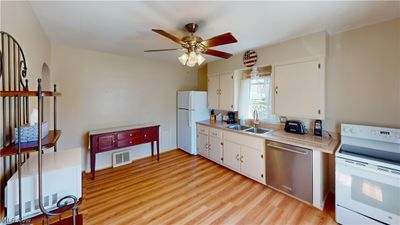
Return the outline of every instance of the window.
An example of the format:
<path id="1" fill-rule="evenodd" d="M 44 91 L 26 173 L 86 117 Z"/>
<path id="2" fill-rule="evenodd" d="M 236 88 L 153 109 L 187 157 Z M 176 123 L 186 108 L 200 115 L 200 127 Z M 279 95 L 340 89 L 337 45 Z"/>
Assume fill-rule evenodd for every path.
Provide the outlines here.
<path id="1" fill-rule="evenodd" d="M 276 116 L 272 114 L 272 102 L 271 93 L 272 89 L 271 84 L 271 76 L 265 76 L 251 79 L 250 84 L 250 91 L 249 102 L 248 115 L 252 118 L 254 110 L 257 110 L 258 114 L 260 120 L 266 120 L 270 121 L 272 120 L 276 120 Z"/>

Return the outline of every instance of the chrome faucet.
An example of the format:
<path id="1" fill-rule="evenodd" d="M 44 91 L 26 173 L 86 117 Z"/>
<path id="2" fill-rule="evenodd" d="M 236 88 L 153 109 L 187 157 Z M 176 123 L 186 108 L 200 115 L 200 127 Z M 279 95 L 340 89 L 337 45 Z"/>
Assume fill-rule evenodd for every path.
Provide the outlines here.
<path id="1" fill-rule="evenodd" d="M 260 124 L 258 112 L 259 111 L 255 110 L 253 112 L 253 123 L 255 128 L 257 128 L 257 124 L 258 126 Z"/>

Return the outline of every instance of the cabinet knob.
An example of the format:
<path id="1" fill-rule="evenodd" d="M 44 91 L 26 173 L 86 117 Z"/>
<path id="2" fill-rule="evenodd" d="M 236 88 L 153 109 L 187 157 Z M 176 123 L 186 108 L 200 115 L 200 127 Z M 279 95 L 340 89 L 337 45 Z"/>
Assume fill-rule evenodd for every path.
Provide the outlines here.
<path id="1" fill-rule="evenodd" d="M 220 146 L 223 146 L 223 142 L 219 143 L 222 145 Z"/>
<path id="2" fill-rule="evenodd" d="M 130 144 L 132 144 L 132 141 L 130 141 Z"/>
<path id="3" fill-rule="evenodd" d="M 145 134 L 144 137 L 147 137 L 147 134 Z"/>
<path id="4" fill-rule="evenodd" d="M 239 162 L 239 154 L 238 155 L 237 153 L 236 158 Z"/>
<path id="5" fill-rule="evenodd" d="M 262 173 L 261 176 L 262 179 L 264 177 Z"/>
<path id="6" fill-rule="evenodd" d="M 241 155 L 240 160 L 243 164 L 243 156 L 242 157 Z"/>
<path id="7" fill-rule="evenodd" d="M 131 137 L 132 137 L 132 134 L 128 135 Z"/>

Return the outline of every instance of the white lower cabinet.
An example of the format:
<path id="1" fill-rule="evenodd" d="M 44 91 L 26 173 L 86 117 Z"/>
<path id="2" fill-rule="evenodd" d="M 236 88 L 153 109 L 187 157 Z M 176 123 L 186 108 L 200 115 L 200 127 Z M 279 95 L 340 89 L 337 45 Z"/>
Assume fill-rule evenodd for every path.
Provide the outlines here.
<path id="1" fill-rule="evenodd" d="M 198 131 L 197 136 L 197 148 L 198 154 L 203 155 L 201 156 L 208 157 L 209 155 L 208 136 L 209 135 L 207 135 L 203 133 L 199 133 Z"/>
<path id="2" fill-rule="evenodd" d="M 248 135 L 235 133 L 221 130 L 221 129 L 210 128 L 201 125 L 197 125 L 197 132 L 198 150 L 199 154 L 215 162 L 225 166 L 233 170 L 253 179 L 263 184 L 266 184 L 265 173 L 265 140 L 261 138 L 252 137 Z"/>
<path id="3" fill-rule="evenodd" d="M 209 139 L 209 147 L 210 145 L 209 152 L 209 158 L 214 161 L 220 164 L 222 164 L 222 159 L 223 155 L 222 152 L 223 152 L 221 144 L 221 139 L 219 138 L 214 137 L 210 136 Z"/>
<path id="4" fill-rule="evenodd" d="M 245 146 L 241 146 L 241 155 L 240 159 L 241 163 L 241 172 L 246 175 L 251 177 L 263 183 L 265 183 L 265 166 L 264 153 L 259 151 L 260 150 L 255 149 Z"/>
<path id="5" fill-rule="evenodd" d="M 222 131 L 218 129 L 210 128 L 209 128 L 205 126 L 197 125 L 197 149 L 199 154 L 207 158 L 220 164 L 222 164 L 223 157 L 222 138 Z"/>
<path id="6" fill-rule="evenodd" d="M 237 171 L 240 171 L 240 152 L 241 146 L 238 144 L 225 140 L 224 141 L 224 162 L 223 160 L 224 165 L 225 165 L 230 168 Z"/>

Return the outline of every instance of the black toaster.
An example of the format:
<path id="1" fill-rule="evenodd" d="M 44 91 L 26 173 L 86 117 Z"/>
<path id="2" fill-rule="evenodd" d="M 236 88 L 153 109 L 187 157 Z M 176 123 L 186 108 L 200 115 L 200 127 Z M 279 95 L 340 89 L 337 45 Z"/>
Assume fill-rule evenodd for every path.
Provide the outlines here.
<path id="1" fill-rule="evenodd" d="M 291 120 L 287 120 L 289 121 L 286 121 L 284 130 L 287 132 L 292 133 L 301 134 L 305 134 L 305 128 L 301 121 Z"/>

